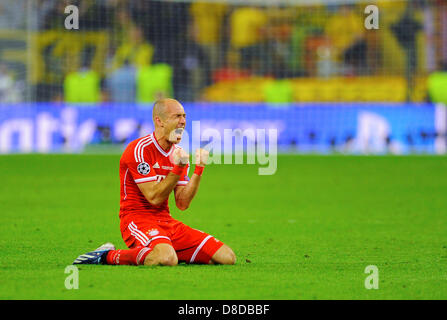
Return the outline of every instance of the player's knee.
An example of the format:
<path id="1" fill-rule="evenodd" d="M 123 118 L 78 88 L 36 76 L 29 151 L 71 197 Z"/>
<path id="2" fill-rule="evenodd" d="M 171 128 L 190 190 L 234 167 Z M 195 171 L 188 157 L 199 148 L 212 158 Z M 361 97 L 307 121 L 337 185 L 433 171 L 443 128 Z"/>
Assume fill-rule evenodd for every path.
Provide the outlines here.
<path id="1" fill-rule="evenodd" d="M 225 245 L 218 250 L 212 260 L 213 260 L 214 263 L 228 265 L 234 265 L 236 261 L 236 256 L 232 249 Z"/>
<path id="2" fill-rule="evenodd" d="M 155 246 L 153 250 L 149 253 L 145 259 L 144 264 L 147 265 L 157 265 L 170 266 L 174 266 L 178 264 L 178 258 L 174 249 L 170 245 L 162 243 L 164 244 L 159 244 Z"/>
<path id="3" fill-rule="evenodd" d="M 231 248 L 228 248 L 228 249 L 225 256 L 224 263 L 225 264 L 230 265 L 234 265 L 236 261 L 236 256 L 234 252 L 233 252 Z"/>
<path id="4" fill-rule="evenodd" d="M 178 263 L 178 258 L 175 252 L 173 253 L 169 253 L 164 255 L 159 258 L 159 263 L 160 265 L 169 266 L 176 266 Z"/>

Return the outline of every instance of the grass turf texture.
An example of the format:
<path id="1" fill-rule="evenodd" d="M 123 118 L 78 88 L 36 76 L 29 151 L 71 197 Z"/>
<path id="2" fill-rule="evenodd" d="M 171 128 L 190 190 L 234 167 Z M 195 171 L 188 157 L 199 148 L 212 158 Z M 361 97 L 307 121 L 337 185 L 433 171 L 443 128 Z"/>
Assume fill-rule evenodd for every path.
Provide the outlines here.
<path id="1" fill-rule="evenodd" d="M 447 159 L 442 157 L 374 157 L 320 156 L 279 156 L 277 173 L 272 176 L 259 176 L 255 165 L 212 165 L 207 168 L 198 195 L 188 210 L 182 213 L 174 207 L 172 195 L 170 203 L 173 216 L 189 225 L 212 234 L 232 247 L 239 258 L 235 266 L 180 265 L 176 267 L 112 266 L 79 266 L 79 290 L 67 290 L 64 285 L 66 275 L 63 270 L 80 254 L 93 249 L 107 241 L 112 241 L 119 248 L 126 248 L 119 232 L 118 208 L 119 202 L 118 155 L 19 155 L 0 157 L 1 176 L 0 195 L 1 224 L 0 299 L 447 299 Z M 379 290 L 367 290 L 364 286 L 367 265 L 376 265 L 379 270 Z"/>

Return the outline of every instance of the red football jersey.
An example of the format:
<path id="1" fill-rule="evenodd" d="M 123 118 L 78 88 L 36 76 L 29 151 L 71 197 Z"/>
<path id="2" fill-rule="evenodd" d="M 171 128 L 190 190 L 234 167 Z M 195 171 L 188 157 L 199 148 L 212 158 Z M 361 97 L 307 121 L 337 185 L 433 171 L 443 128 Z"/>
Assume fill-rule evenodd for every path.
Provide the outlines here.
<path id="1" fill-rule="evenodd" d="M 139 218 L 144 217 L 150 219 L 171 219 L 168 203 L 168 199 L 159 206 L 154 206 L 150 204 L 138 188 L 137 184 L 152 181 L 160 181 L 164 179 L 173 168 L 174 166 L 169 157 L 175 148 L 181 148 L 174 144 L 169 151 L 164 150 L 158 143 L 155 137 L 154 133 L 133 141 L 127 146 L 120 160 L 120 183 L 121 187 L 120 210 L 119 216 L 121 220 L 131 221 L 134 218 Z M 189 170 L 189 165 L 187 165 L 176 186 L 183 186 L 187 184 L 189 180 L 188 174 Z"/>

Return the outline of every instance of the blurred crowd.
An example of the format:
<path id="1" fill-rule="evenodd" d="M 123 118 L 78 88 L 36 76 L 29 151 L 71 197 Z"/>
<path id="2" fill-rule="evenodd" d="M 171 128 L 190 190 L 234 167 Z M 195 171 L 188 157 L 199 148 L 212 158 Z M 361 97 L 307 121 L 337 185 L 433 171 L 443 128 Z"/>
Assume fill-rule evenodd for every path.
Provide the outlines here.
<path id="1" fill-rule="evenodd" d="M 77 57 L 74 61 L 67 58 L 61 63 L 64 48 L 50 43 L 42 47 L 40 52 L 44 66 L 42 72 L 59 74 L 50 79 L 44 76 L 35 83 L 35 99 L 40 101 L 57 100 L 72 102 L 150 102 L 159 97 L 172 96 L 183 101 L 194 101 L 203 99 L 203 89 L 215 83 L 253 77 L 268 77 L 276 79 L 303 77 L 358 76 L 373 75 L 380 71 L 381 57 L 377 48 L 378 44 L 377 33 L 367 32 L 364 26 L 364 4 L 350 5 L 316 5 L 306 8 L 290 6 L 254 6 L 236 5 L 223 2 L 120 0 L 38 0 L 32 1 L 32 13 L 24 17 L 27 0 L 2 0 L 0 4 L 0 29 L 15 28 L 27 28 L 42 32 L 58 30 L 63 31 L 67 5 L 76 5 L 79 9 L 79 29 L 68 32 L 101 32 L 107 34 L 107 43 L 104 55 L 98 54 L 99 42 L 87 45 L 70 45 L 76 48 Z M 408 41 L 401 46 L 408 49 L 409 72 L 414 73 L 416 60 L 410 59 L 415 52 L 415 36 L 424 26 L 414 20 L 410 12 L 405 23 L 413 22 L 412 29 L 399 29 L 398 23 L 394 29 L 397 40 Z M 76 65 L 76 70 L 70 69 L 71 65 Z"/>

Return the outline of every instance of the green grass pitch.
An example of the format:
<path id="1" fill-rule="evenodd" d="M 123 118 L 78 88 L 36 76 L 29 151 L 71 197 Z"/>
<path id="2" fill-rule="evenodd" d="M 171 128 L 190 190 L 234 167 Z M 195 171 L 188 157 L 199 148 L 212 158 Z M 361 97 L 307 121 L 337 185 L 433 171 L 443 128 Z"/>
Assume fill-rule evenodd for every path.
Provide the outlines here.
<path id="1" fill-rule="evenodd" d="M 67 290 L 64 285 L 66 275 L 63 270 L 80 254 L 93 249 L 109 240 L 121 248 L 126 248 L 120 235 L 118 218 L 119 200 L 118 155 L 16 155 L 0 157 L 0 210 L 1 214 L 0 299 L 294 299 L 447 299 L 447 158 L 424 156 L 399 157 L 297 156 L 279 156 L 277 174 L 270 176 L 258 176 L 256 165 L 211 165 L 206 169 L 198 195 L 188 210 L 183 213 L 176 209 L 171 195 L 171 215 L 191 226 L 212 234 L 233 248 L 237 256 L 237 263 L 233 266 L 181 265 L 174 267 L 112 266 L 80 266 L 78 290 Z M 369 265 L 377 265 L 379 272 L 379 289 L 365 289 L 365 267 Z"/>

